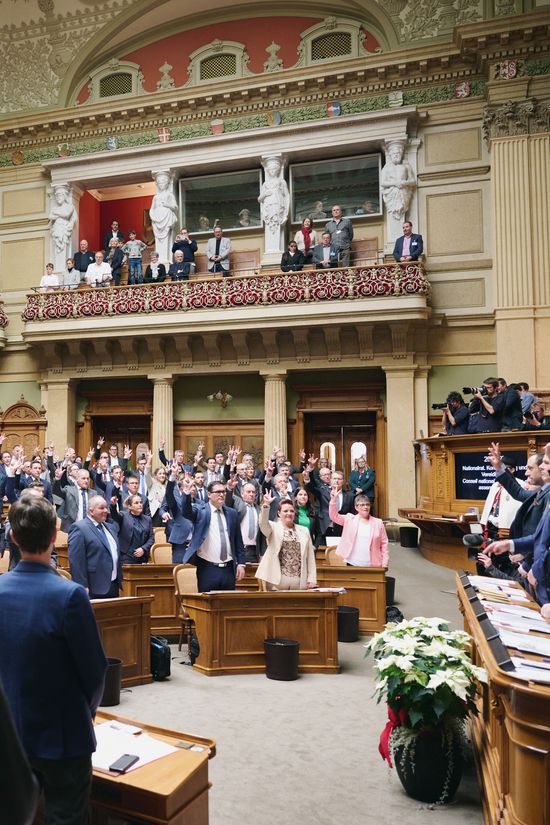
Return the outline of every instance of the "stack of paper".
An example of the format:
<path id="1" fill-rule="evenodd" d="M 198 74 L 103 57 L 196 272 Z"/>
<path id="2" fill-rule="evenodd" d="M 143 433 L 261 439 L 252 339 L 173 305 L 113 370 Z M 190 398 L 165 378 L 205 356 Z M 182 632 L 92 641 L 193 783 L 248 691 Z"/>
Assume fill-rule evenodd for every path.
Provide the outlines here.
<path id="1" fill-rule="evenodd" d="M 138 761 L 129 768 L 128 772 L 179 750 L 163 741 L 151 737 L 145 733 L 132 734 L 115 726 L 110 722 L 106 722 L 95 727 L 97 746 L 96 751 L 92 755 L 92 764 L 94 769 L 108 771 L 110 766 L 125 754 L 131 754 L 139 757 Z"/>
<path id="2" fill-rule="evenodd" d="M 514 673 L 515 677 L 528 681 L 540 682 L 545 683 L 550 683 L 550 662 L 523 659 L 518 657 L 512 657 L 512 661 L 516 669 Z"/>
<path id="3" fill-rule="evenodd" d="M 527 633 L 535 631 L 537 632 L 550 634 L 550 623 L 545 622 L 544 619 L 536 618 L 539 615 L 533 610 L 535 618 L 520 616 L 516 614 L 504 612 L 497 608 L 490 611 L 489 616 L 490 620 L 493 625 Z"/>
<path id="4" fill-rule="evenodd" d="M 538 654 L 545 657 L 550 656 L 550 639 L 514 632 L 511 630 L 499 628 L 499 634 L 502 642 L 506 647 Z"/>

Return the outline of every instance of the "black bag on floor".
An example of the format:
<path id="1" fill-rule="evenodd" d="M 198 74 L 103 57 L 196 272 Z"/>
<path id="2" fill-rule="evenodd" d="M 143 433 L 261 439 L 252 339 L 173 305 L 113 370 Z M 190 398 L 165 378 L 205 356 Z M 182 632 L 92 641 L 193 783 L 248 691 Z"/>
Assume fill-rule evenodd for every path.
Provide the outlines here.
<path id="1" fill-rule="evenodd" d="M 158 636 L 151 636 L 151 670 L 153 679 L 158 681 L 163 680 L 169 677 L 171 673 L 171 653 L 170 648 L 166 639 Z"/>
<path id="2" fill-rule="evenodd" d="M 405 619 L 401 611 L 397 607 L 393 606 L 387 606 L 386 611 L 386 622 L 399 623 Z"/>
<path id="3" fill-rule="evenodd" d="M 199 641 L 193 625 L 189 635 L 189 640 L 188 647 L 190 660 L 192 666 L 200 654 L 200 646 Z"/>

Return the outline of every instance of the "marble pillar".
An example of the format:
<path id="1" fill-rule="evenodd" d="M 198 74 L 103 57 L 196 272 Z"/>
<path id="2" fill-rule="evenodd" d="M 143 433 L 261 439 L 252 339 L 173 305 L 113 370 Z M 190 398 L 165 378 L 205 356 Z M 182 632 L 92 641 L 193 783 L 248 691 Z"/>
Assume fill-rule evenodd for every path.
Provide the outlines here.
<path id="1" fill-rule="evenodd" d="M 265 382 L 264 405 L 264 455 L 269 456 L 274 446 L 279 447 L 286 455 L 287 451 L 287 422 L 286 399 L 286 373 L 267 373 L 262 376 Z"/>
<path id="2" fill-rule="evenodd" d="M 429 414 L 428 405 L 428 375 L 431 367 L 422 367 L 415 370 L 414 381 L 414 395 L 415 417 L 415 438 L 427 437 L 429 435 L 428 424 L 428 418 Z"/>
<path id="3" fill-rule="evenodd" d="M 165 449 L 166 458 L 171 458 L 173 454 L 173 383 L 174 379 L 172 375 L 164 375 L 160 376 L 148 376 L 153 383 L 153 407 L 152 440 L 151 449 L 156 457 L 161 437 L 166 440 Z"/>
<path id="4" fill-rule="evenodd" d="M 386 376 L 386 415 L 387 421 L 388 517 L 397 517 L 399 508 L 416 507 L 415 460 L 413 444 L 415 436 L 415 366 L 389 366 L 384 368 Z"/>

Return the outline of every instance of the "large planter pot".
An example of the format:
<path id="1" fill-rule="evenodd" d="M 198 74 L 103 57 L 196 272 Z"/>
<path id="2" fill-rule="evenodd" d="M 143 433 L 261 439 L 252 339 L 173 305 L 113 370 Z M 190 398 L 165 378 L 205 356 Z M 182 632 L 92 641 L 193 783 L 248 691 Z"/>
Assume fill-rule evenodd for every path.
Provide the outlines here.
<path id="1" fill-rule="evenodd" d="M 442 728 L 428 731 L 419 731 L 410 742 L 393 747 L 394 764 L 402 784 L 407 794 L 417 800 L 429 803 L 439 802 L 446 803 L 452 800 L 461 781 L 463 769 L 463 754 L 461 737 L 458 731 Z M 404 730 L 397 727 L 396 731 Z"/>

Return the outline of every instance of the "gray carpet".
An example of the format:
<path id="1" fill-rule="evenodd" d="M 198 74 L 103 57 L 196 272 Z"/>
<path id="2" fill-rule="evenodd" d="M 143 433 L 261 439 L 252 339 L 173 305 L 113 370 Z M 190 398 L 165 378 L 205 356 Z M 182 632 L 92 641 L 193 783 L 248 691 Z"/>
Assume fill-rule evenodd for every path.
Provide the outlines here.
<path id="1" fill-rule="evenodd" d="M 370 822 L 379 825 L 454 825 L 468 820 L 469 825 L 482 825 L 482 815 L 474 768 L 470 763 L 454 803 L 445 807 L 426 806 L 405 796 L 397 775 L 384 764 L 377 751 L 378 738 L 385 723 L 385 708 L 374 701 L 370 659 L 364 660 L 364 638 L 355 644 L 339 644 L 341 675 L 304 675 L 294 682 L 275 682 L 262 675 L 206 677 L 179 663 L 184 658 L 173 645 L 172 679 L 123 691 L 120 707 L 111 709 L 122 715 L 213 738 L 217 743 L 217 755 L 210 763 L 210 825 L 351 825 Z M 461 626 L 454 588 L 454 573 L 426 562 L 417 551 L 391 544 L 391 574 L 397 578 L 396 602 L 406 617 L 421 615 L 442 616 Z"/>

